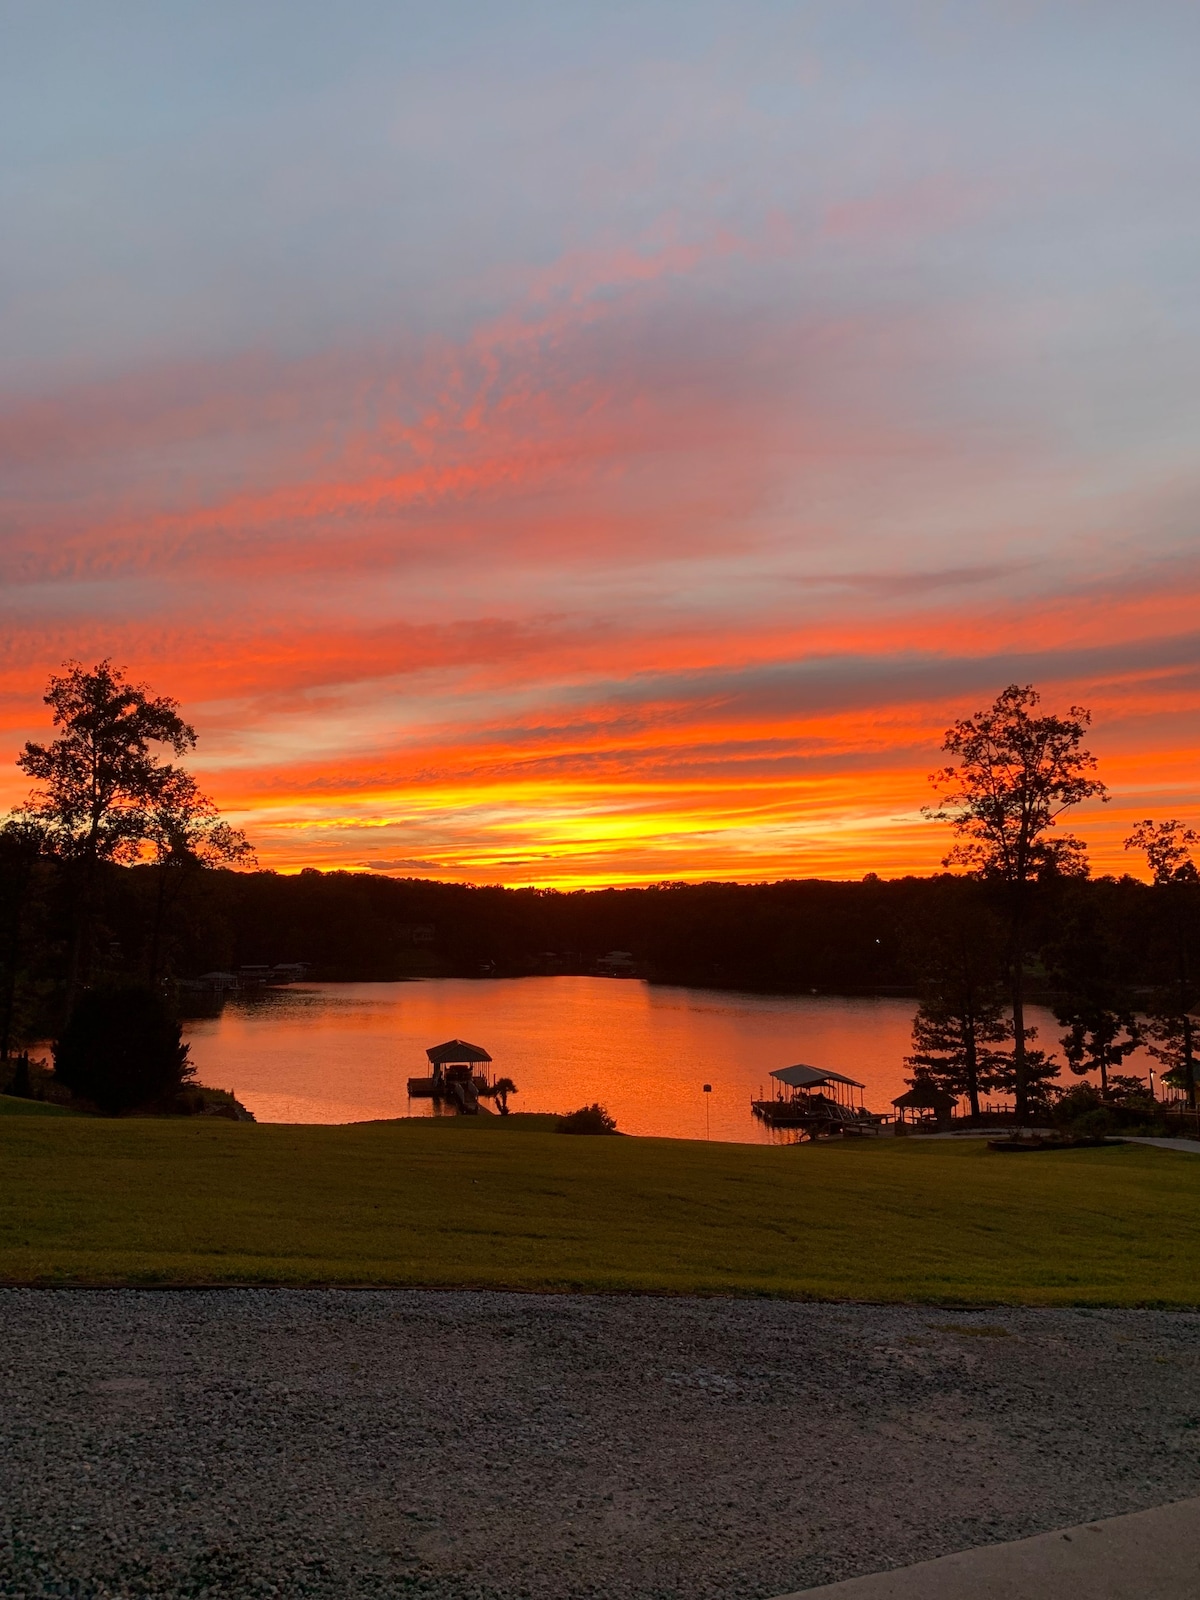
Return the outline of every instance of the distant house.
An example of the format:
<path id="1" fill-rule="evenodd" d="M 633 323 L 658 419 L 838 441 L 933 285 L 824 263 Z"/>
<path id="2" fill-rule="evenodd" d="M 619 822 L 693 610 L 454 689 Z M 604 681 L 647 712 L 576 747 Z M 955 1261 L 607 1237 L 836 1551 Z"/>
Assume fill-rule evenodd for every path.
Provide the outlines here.
<path id="1" fill-rule="evenodd" d="M 196 978 L 179 980 L 177 986 L 179 990 L 189 993 L 203 992 L 207 994 L 217 994 L 234 991 L 240 989 L 240 982 L 238 976 L 232 973 L 220 971 L 210 971 Z"/>
<path id="2" fill-rule="evenodd" d="M 411 947 L 429 946 L 435 944 L 436 934 L 436 925 L 425 923 L 400 924 L 397 931 L 400 943 Z"/>
<path id="3" fill-rule="evenodd" d="M 248 987 L 264 985 L 278 986 L 302 980 L 308 971 L 308 964 L 301 962 L 243 964 L 240 968 L 238 975 L 242 985 Z"/>
<path id="4" fill-rule="evenodd" d="M 637 976 L 636 966 L 631 951 L 611 950 L 596 962 L 596 970 L 599 975 L 631 978 Z"/>

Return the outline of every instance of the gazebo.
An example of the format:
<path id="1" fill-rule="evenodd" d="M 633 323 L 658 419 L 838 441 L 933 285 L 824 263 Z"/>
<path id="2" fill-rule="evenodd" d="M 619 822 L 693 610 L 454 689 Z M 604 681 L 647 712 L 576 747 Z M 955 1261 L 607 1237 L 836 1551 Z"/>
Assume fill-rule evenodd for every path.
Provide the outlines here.
<path id="1" fill-rule="evenodd" d="M 929 1114 L 933 1116 L 939 1131 L 949 1131 L 957 1098 L 947 1091 L 940 1089 L 931 1082 L 919 1082 L 905 1094 L 893 1100 L 892 1104 L 897 1114 L 897 1124 L 905 1124 L 906 1112 L 925 1113 L 925 1116 L 913 1116 L 913 1122 L 926 1121 Z"/>

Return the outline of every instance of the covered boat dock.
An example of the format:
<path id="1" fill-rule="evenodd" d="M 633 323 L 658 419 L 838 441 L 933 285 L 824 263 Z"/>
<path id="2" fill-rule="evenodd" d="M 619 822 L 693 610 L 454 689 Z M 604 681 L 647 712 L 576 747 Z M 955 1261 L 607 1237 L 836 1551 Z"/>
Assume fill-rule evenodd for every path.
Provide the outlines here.
<path id="1" fill-rule="evenodd" d="M 480 1109 L 480 1095 L 490 1092 L 492 1056 L 481 1047 L 456 1038 L 425 1050 L 432 1071 L 429 1077 L 413 1077 L 408 1080 L 409 1098 L 430 1098 L 451 1103 L 463 1114 L 477 1114 Z"/>
<path id="2" fill-rule="evenodd" d="M 751 1101 L 753 1114 L 773 1127 L 796 1128 L 807 1132 L 813 1137 L 835 1133 L 855 1135 L 878 1132 L 883 1119 L 866 1110 L 863 1099 L 865 1085 L 842 1074 L 800 1063 L 772 1071 L 770 1075 L 778 1085 L 772 1096 Z"/>

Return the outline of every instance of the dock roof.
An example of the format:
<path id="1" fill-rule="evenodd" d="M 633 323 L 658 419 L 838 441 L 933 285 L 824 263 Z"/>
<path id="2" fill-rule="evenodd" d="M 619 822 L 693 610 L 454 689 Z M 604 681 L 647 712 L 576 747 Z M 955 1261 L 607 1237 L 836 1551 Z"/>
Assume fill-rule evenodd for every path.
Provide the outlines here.
<path id="1" fill-rule="evenodd" d="M 436 1065 L 491 1062 L 493 1058 L 482 1048 L 459 1039 L 453 1039 L 440 1045 L 427 1049 L 426 1054 L 430 1063 Z"/>
<path id="2" fill-rule="evenodd" d="M 843 1084 L 861 1089 L 866 1086 L 857 1081 L 835 1072 L 823 1070 L 803 1064 L 797 1064 L 792 1066 L 774 1070 L 770 1075 L 774 1078 L 794 1088 L 811 1087 L 830 1082 Z"/>

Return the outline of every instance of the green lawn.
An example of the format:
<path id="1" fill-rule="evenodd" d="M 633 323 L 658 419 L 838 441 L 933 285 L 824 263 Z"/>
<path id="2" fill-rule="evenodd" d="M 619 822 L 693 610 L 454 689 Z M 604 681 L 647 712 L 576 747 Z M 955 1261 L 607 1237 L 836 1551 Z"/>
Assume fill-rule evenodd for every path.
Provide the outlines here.
<path id="1" fill-rule="evenodd" d="M 49 1103 L 31 1100 L 0 1093 L 0 1117 L 17 1116 L 26 1117 L 30 1116 L 73 1117 L 83 1114 L 74 1110 Z"/>
<path id="2" fill-rule="evenodd" d="M 393 1284 L 754 1294 L 873 1300 L 1192 1305 L 1200 1303 L 1200 1157 L 1132 1146 L 1012 1158 L 989 1154 L 982 1144 L 884 1140 L 823 1147 L 760 1147 L 644 1139 L 565 1137 L 518 1117 L 306 1127 L 183 1121 L 13 1118 L 0 1124 L 0 1279 L 10 1282 L 168 1282 Z"/>

